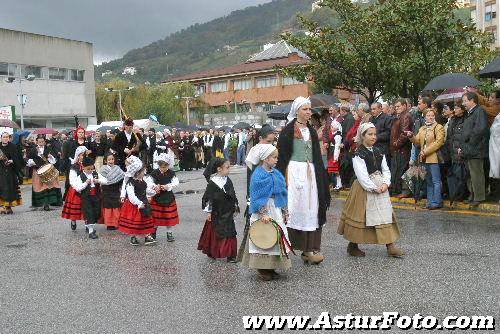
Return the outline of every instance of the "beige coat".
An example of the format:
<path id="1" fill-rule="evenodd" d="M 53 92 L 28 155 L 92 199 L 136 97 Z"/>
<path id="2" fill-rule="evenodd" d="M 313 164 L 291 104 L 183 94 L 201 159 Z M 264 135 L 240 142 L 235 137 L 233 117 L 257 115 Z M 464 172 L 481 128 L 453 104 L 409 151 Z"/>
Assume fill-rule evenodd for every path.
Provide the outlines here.
<path id="1" fill-rule="evenodd" d="M 424 153 L 426 157 L 424 163 L 438 163 L 438 159 L 437 152 L 444 144 L 445 138 L 445 134 L 444 127 L 438 123 L 434 123 L 434 125 L 428 126 L 425 125 L 421 127 L 418 133 L 414 137 L 410 138 L 413 143 L 421 148 L 421 152 L 425 152 Z"/>

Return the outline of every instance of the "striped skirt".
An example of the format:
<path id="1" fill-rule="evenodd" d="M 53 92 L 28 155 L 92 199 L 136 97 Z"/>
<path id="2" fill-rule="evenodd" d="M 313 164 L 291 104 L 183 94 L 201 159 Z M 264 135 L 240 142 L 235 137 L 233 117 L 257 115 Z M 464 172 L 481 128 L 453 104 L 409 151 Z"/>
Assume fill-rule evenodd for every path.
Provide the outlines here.
<path id="1" fill-rule="evenodd" d="M 118 230 L 126 234 L 131 235 L 147 235 L 152 233 L 156 231 L 156 230 L 153 224 L 153 220 L 142 212 L 138 207 L 134 205 L 127 199 L 126 199 L 122 207 L 118 225 L 119 223 Z"/>
<path id="2" fill-rule="evenodd" d="M 163 226 L 167 226 L 169 227 L 174 226 L 179 224 L 179 218 L 175 199 L 171 204 L 167 205 L 158 204 L 154 197 L 151 201 L 153 223 L 155 227 Z"/>

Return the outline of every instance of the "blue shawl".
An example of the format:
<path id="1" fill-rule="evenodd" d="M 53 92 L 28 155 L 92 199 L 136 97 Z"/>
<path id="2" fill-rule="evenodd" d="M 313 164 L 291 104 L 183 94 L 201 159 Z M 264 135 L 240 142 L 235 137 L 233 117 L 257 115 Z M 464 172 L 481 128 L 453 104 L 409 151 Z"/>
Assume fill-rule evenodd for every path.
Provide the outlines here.
<path id="1" fill-rule="evenodd" d="M 258 166 L 252 174 L 250 186 L 250 212 L 251 214 L 259 212 L 259 210 L 267 204 L 269 198 L 273 197 L 277 208 L 287 207 L 288 201 L 285 177 L 276 169 L 273 168 L 272 172 L 267 172 L 262 166 Z"/>

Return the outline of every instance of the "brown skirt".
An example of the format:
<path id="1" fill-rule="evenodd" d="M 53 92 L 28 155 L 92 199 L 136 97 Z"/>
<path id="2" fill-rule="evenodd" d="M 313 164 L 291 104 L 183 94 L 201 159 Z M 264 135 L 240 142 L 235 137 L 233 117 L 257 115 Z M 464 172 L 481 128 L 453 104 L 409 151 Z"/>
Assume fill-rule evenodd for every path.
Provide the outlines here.
<path id="1" fill-rule="evenodd" d="M 242 265 L 249 268 L 254 269 L 268 269 L 272 270 L 277 269 L 282 269 L 286 270 L 291 268 L 291 260 L 285 257 L 279 258 L 281 257 L 276 255 L 254 254 L 249 254 L 249 238 L 247 238 L 244 251 L 242 257 Z"/>
<path id="2" fill-rule="evenodd" d="M 397 241 L 400 237 L 400 230 L 393 212 L 393 223 L 371 227 L 366 227 L 366 209 L 367 193 L 356 179 L 352 186 L 344 207 L 338 229 L 338 233 L 351 242 L 359 244 L 381 244 L 385 245 Z"/>
<path id="3" fill-rule="evenodd" d="M 300 250 L 304 252 L 312 252 L 321 250 L 321 243 L 322 227 L 319 227 L 316 231 L 302 231 L 288 228 L 288 235 L 291 243 L 294 250 Z"/>

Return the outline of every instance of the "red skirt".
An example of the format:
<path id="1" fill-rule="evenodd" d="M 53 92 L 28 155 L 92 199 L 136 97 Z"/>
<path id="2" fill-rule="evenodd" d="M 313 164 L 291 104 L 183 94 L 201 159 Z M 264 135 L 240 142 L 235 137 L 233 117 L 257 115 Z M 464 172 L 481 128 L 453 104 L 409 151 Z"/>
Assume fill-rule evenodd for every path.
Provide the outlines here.
<path id="1" fill-rule="evenodd" d="M 151 218 L 145 215 L 140 211 L 138 207 L 134 205 L 127 199 L 126 199 L 122 207 L 118 225 L 118 230 L 126 234 L 131 235 L 147 235 L 152 233 L 156 231 Z"/>
<path id="2" fill-rule="evenodd" d="M 328 173 L 339 173 L 340 169 L 340 166 L 339 161 L 334 161 L 333 158 L 328 160 Z"/>
<path id="3" fill-rule="evenodd" d="M 115 208 L 109 209 L 111 208 L 103 208 L 102 211 L 102 217 L 105 225 L 109 227 L 118 227 L 121 210 L 120 208 Z"/>
<path id="4" fill-rule="evenodd" d="M 205 254 L 211 257 L 215 258 L 219 258 L 236 257 L 237 253 L 237 238 L 235 237 L 220 239 L 217 235 L 214 227 L 211 221 L 206 220 L 198 245 L 198 250 L 200 250 Z"/>
<path id="5" fill-rule="evenodd" d="M 177 206 L 175 200 L 169 205 L 162 205 L 158 204 L 154 198 L 150 202 L 152 209 L 152 215 L 153 223 L 155 227 L 162 226 L 174 226 L 179 224 L 179 219 L 178 215 Z"/>
<path id="6" fill-rule="evenodd" d="M 64 204 L 62 212 L 62 218 L 70 220 L 84 220 L 81 205 L 81 199 L 80 195 L 74 188 L 70 187 L 67 194 Z"/>

